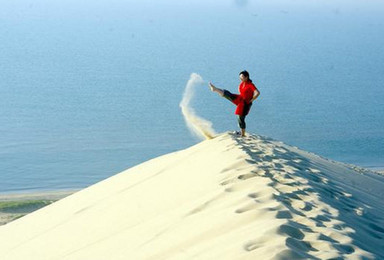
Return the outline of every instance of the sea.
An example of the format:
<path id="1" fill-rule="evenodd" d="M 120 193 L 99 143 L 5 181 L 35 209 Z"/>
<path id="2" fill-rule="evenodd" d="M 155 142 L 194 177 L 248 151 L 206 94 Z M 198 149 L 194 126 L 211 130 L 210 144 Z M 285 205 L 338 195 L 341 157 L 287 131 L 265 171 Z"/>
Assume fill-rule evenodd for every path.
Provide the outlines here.
<path id="1" fill-rule="evenodd" d="M 249 0 L 197 1 L 71 0 L 6 0 L 1 2 L 0 15 L 0 193 L 17 193 L 77 189 L 84 188 L 152 158 L 187 148 L 202 141 L 188 130 L 180 108 L 180 103 L 187 83 L 192 73 L 197 73 L 204 81 L 196 90 L 191 105 L 198 115 L 210 121 L 217 133 L 238 130 L 234 105 L 209 90 L 209 82 L 233 92 L 238 92 L 239 71 L 246 70 L 261 93 L 246 120 L 248 132 L 269 137 L 331 159 L 372 169 L 384 169 L 384 1 L 342 0 L 289 0 L 253 1 Z"/>

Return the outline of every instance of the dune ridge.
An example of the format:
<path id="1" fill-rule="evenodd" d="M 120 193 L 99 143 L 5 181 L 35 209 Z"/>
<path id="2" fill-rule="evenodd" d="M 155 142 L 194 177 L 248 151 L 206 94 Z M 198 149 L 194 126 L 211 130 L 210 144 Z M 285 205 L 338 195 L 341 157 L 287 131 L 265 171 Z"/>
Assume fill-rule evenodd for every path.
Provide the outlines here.
<path id="1" fill-rule="evenodd" d="M 203 259 L 383 259 L 384 221 L 384 177 L 369 171 L 357 171 L 349 165 L 333 161 L 257 134 L 242 138 L 226 133 L 184 150 L 162 156 L 132 168 L 8 224 L 0 227 L 0 251 L 4 259 Z"/>

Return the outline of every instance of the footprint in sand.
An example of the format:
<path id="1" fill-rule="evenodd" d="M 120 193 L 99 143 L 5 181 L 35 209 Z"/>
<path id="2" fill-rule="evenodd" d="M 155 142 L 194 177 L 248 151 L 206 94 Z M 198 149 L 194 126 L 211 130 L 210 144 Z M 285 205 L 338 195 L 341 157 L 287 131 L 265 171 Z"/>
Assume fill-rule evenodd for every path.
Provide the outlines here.
<path id="1" fill-rule="evenodd" d="M 305 169 L 313 173 L 317 174 L 321 173 L 321 171 L 317 169 L 313 168 L 309 168 Z"/>
<path id="2" fill-rule="evenodd" d="M 276 208 L 280 207 L 280 205 L 276 205 L 276 204 L 270 206 L 272 207 L 265 207 L 265 205 L 260 206 L 262 205 L 259 203 L 255 203 L 254 201 L 252 202 L 248 202 L 248 204 L 237 209 L 235 211 L 236 214 L 239 214 L 251 211 L 252 210 L 258 210 L 256 215 L 255 216 L 255 217 L 259 217 L 269 211 L 273 211 L 275 210 L 272 206 L 275 206 Z"/>
<path id="3" fill-rule="evenodd" d="M 238 176 L 233 176 L 234 174 L 227 175 L 227 177 L 222 181 L 221 181 L 220 185 L 224 186 L 229 184 L 238 182 L 244 180 L 246 180 L 252 178 L 260 176 L 254 171 L 249 172 L 251 173 L 236 175 Z"/>
<path id="4" fill-rule="evenodd" d="M 304 241 L 290 237 L 289 236 L 286 240 L 286 245 L 290 248 L 296 251 L 302 252 L 315 251 L 320 251 L 313 247 L 312 247 L 311 243 L 306 241 Z"/>
<path id="5" fill-rule="evenodd" d="M 273 238 L 271 234 L 264 234 L 264 235 L 257 239 L 246 242 L 243 247 L 246 251 L 252 251 L 258 249 L 256 248 L 264 247 L 266 243 L 267 243 Z"/>
<path id="6" fill-rule="evenodd" d="M 288 210 L 281 210 L 277 212 L 276 217 L 278 219 L 292 219 L 293 217 L 290 211 Z"/>
<path id="7" fill-rule="evenodd" d="M 235 163 L 234 163 L 228 167 L 222 170 L 220 173 L 225 173 L 231 171 L 235 171 L 242 168 L 245 165 L 243 160 L 241 160 L 239 161 Z"/>
<path id="8" fill-rule="evenodd" d="M 292 161 L 297 164 L 301 164 L 303 161 L 300 159 L 293 159 Z"/>
<path id="9" fill-rule="evenodd" d="M 232 183 L 236 182 L 236 178 L 231 178 L 227 179 L 221 182 L 220 185 L 225 186 Z"/>
<path id="10" fill-rule="evenodd" d="M 284 154 L 288 152 L 289 151 L 283 148 L 276 147 L 275 149 L 274 147 L 274 151 Z"/>
<path id="11" fill-rule="evenodd" d="M 233 178 L 235 179 L 227 184 L 232 184 L 224 190 L 227 192 L 246 191 L 258 190 L 257 189 L 258 187 L 261 188 L 265 187 L 270 181 L 270 180 L 265 178 L 261 178 L 257 175 L 253 174 L 245 176 L 241 177 L 246 179 Z"/>
<path id="12" fill-rule="evenodd" d="M 247 174 L 243 174 L 238 176 L 237 178 L 241 180 L 246 180 L 252 178 L 257 177 L 259 176 L 254 173 L 249 173 Z"/>
<path id="13" fill-rule="evenodd" d="M 300 240 L 304 238 L 305 235 L 304 234 L 300 229 L 292 226 L 288 224 L 284 224 L 280 226 L 277 232 L 278 234 L 282 235 L 286 235 L 293 238 L 298 239 Z"/>
<path id="14" fill-rule="evenodd" d="M 255 199 L 259 197 L 260 196 L 260 192 L 256 192 L 248 194 L 248 197 Z"/>
<path id="15" fill-rule="evenodd" d="M 244 244 L 244 249 L 247 251 L 252 251 L 258 248 L 263 246 L 263 244 L 253 243 L 255 242 L 251 242 L 247 243 L 245 246 Z"/>

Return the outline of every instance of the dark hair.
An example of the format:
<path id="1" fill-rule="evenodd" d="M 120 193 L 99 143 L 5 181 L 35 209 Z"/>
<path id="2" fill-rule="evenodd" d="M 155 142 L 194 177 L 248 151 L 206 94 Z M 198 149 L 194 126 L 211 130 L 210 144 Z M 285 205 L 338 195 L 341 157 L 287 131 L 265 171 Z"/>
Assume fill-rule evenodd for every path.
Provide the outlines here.
<path id="1" fill-rule="evenodd" d="M 248 78 L 248 79 L 251 83 L 252 81 L 249 77 L 249 73 L 245 70 L 244 70 L 240 72 L 239 75 L 243 75 Z"/>

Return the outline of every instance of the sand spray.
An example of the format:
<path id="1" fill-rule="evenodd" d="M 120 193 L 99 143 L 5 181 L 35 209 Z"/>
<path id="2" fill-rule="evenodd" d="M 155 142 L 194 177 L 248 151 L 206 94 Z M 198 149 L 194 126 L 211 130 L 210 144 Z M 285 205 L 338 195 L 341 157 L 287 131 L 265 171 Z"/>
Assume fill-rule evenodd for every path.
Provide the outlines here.
<path id="1" fill-rule="evenodd" d="M 185 120 L 187 126 L 191 133 L 203 140 L 206 139 L 212 139 L 216 134 L 216 133 L 212 126 L 212 122 L 209 121 L 195 114 L 195 110 L 191 107 L 190 103 L 194 96 L 195 91 L 194 91 L 196 87 L 201 87 L 201 85 L 205 83 L 201 76 L 196 73 L 192 73 L 188 81 L 184 92 L 183 97 L 180 103 L 181 110 Z"/>

